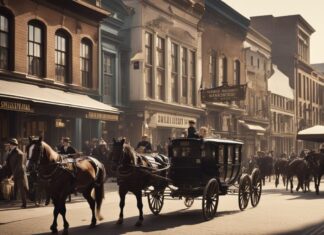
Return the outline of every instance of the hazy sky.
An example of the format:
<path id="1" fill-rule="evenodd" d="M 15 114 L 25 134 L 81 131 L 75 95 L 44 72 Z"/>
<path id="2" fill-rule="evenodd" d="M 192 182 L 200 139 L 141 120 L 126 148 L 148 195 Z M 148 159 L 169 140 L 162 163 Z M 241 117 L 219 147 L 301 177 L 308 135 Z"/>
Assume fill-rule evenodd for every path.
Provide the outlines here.
<path id="1" fill-rule="evenodd" d="M 227 4 L 243 15 L 248 18 L 252 16 L 265 15 L 269 15 L 278 16 L 300 14 L 316 31 L 311 35 L 310 48 L 310 59 L 311 63 L 324 63 L 324 0 L 222 0 Z"/>

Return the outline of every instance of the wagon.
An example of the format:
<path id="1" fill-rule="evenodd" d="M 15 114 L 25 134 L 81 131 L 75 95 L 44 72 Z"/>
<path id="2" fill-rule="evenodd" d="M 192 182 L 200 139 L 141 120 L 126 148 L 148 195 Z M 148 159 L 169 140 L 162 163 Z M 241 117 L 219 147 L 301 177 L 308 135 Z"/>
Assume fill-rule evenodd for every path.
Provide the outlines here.
<path id="1" fill-rule="evenodd" d="M 173 182 L 166 188 L 157 188 L 146 191 L 149 206 L 153 214 L 159 214 L 163 206 L 165 197 L 184 199 L 185 206 L 189 208 L 193 203 L 195 199 L 202 199 L 202 209 L 203 217 L 206 221 L 212 219 L 216 214 L 220 195 L 233 194 L 238 194 L 238 202 L 240 210 L 246 209 L 250 200 L 253 207 L 257 206 L 260 200 L 262 189 L 260 172 L 256 167 L 250 175 L 242 173 L 241 168 L 243 142 L 225 139 L 206 138 L 202 139 L 196 139 L 180 138 L 172 140 L 169 149 L 169 157 L 171 162 L 171 166 L 167 177 Z"/>

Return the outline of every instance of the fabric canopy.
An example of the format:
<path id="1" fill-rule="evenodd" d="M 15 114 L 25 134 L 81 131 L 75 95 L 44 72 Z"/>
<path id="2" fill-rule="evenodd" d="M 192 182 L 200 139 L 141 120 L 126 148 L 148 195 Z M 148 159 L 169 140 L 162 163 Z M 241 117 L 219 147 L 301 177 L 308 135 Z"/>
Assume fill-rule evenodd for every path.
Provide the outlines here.
<path id="1" fill-rule="evenodd" d="M 27 84 L 23 83 L 0 80 L 0 97 L 10 98 L 14 99 L 31 101 L 35 103 L 40 103 L 54 105 L 76 108 L 87 110 L 96 111 L 113 114 L 119 114 L 120 112 L 118 109 L 91 98 L 86 95 L 69 92 L 64 91 L 51 88 L 44 87 L 40 87 L 36 85 Z"/>
<path id="2" fill-rule="evenodd" d="M 249 124 L 242 120 L 239 120 L 239 123 L 243 125 L 245 127 L 250 130 L 255 131 L 265 132 L 266 130 L 266 129 L 258 125 L 250 124 Z"/>
<path id="3" fill-rule="evenodd" d="M 324 142 L 324 126 L 322 125 L 315 125 L 315 126 L 308 128 L 298 132 L 297 137 L 297 139 L 309 141 L 318 142 Z"/>

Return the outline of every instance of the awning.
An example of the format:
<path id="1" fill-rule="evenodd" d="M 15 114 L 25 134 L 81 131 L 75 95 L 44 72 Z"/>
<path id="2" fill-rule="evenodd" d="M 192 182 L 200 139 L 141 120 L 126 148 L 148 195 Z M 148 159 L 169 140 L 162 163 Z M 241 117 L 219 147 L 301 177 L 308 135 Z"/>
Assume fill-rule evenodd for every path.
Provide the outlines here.
<path id="1" fill-rule="evenodd" d="M 35 103 L 45 104 L 52 105 L 74 108 L 90 111 L 87 116 L 94 119 L 101 119 L 100 116 L 95 113 L 99 112 L 103 114 L 117 114 L 112 116 L 111 116 L 113 120 L 121 112 L 118 109 L 91 98 L 86 95 L 69 92 L 64 91 L 51 88 L 41 87 L 34 85 L 17 82 L 12 82 L 8 81 L 0 80 L 0 98 L 4 98 L 11 99 L 27 101 Z M 2 109 L 6 109 L 6 107 L 2 107 Z"/>
<path id="2" fill-rule="evenodd" d="M 265 132 L 266 130 L 266 129 L 258 125 L 250 124 L 246 123 L 245 121 L 239 120 L 240 125 L 241 124 L 248 129 L 254 131 L 258 131 Z"/>
<path id="3" fill-rule="evenodd" d="M 315 125 L 315 126 L 308 128 L 298 132 L 297 137 L 297 139 L 309 141 L 318 142 L 324 142 L 324 126 L 322 125 Z"/>

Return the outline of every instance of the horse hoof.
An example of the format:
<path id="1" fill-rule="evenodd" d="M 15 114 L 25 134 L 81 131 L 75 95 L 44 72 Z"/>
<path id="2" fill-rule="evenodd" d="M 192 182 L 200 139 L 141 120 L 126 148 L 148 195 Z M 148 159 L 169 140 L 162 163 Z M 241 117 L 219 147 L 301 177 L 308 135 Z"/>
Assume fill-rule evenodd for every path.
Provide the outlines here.
<path id="1" fill-rule="evenodd" d="M 118 225 L 124 224 L 123 223 L 123 219 L 119 219 L 116 223 Z"/>
<path id="2" fill-rule="evenodd" d="M 142 225 L 142 221 L 137 221 L 135 225 L 137 227 L 143 226 Z"/>
<path id="3" fill-rule="evenodd" d="M 58 232 L 57 228 L 52 225 L 50 228 L 50 229 L 52 232 L 53 233 L 58 233 Z"/>
<path id="4" fill-rule="evenodd" d="M 89 229 L 91 229 L 95 228 L 96 224 L 95 223 L 91 223 L 89 227 Z"/>

